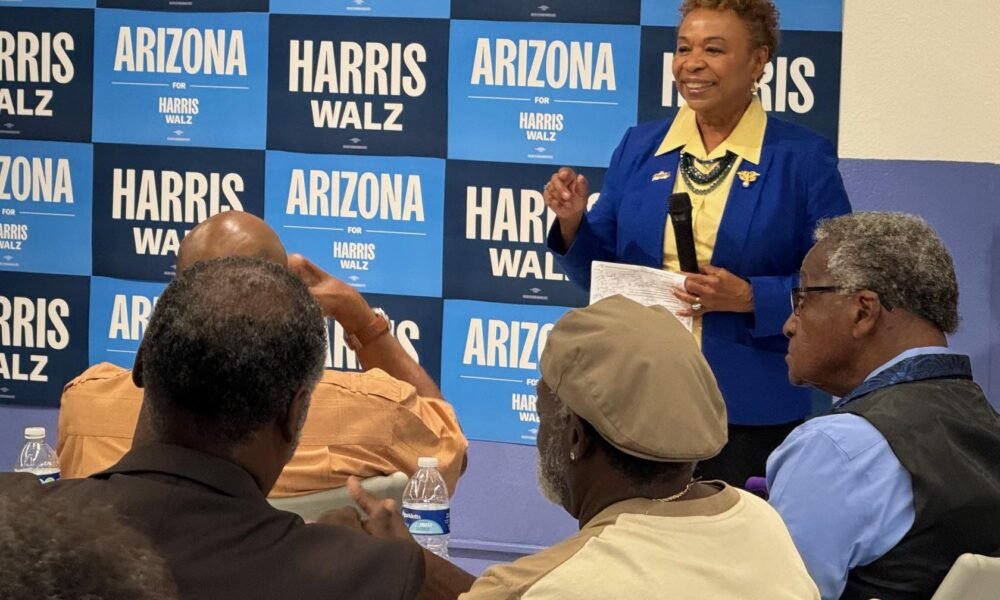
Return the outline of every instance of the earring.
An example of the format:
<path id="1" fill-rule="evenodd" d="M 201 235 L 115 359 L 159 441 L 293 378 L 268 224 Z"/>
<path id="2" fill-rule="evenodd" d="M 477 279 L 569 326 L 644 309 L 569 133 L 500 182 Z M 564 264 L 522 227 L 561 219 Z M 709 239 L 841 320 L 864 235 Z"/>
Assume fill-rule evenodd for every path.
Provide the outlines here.
<path id="1" fill-rule="evenodd" d="M 752 96 L 756 96 L 758 93 L 760 86 L 759 84 L 756 80 L 752 82 L 751 93 Z"/>
<path id="2" fill-rule="evenodd" d="M 576 456 L 574 451 L 571 451 L 569 455 L 570 461 L 574 461 L 576 460 Z"/>

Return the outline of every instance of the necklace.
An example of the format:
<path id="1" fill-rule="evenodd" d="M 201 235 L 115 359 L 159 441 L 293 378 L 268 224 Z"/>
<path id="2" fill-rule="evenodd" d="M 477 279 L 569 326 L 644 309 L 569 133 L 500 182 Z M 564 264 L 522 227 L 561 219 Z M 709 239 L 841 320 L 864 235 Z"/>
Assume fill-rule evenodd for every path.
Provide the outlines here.
<path id="1" fill-rule="evenodd" d="M 728 151 L 723 157 L 707 161 L 699 159 L 688 153 L 682 153 L 680 160 L 680 172 L 688 188 L 696 195 L 706 195 L 717 188 L 725 179 L 728 173 L 736 163 L 737 155 Z M 696 162 L 706 166 L 713 165 L 708 172 L 703 172 L 695 166 Z"/>
<path id="2" fill-rule="evenodd" d="M 655 498 L 651 500 L 655 502 L 665 503 L 673 501 L 678 499 L 688 493 L 691 488 L 696 482 L 692 480 L 686 485 L 684 489 L 677 493 L 673 495 L 663 498 Z"/>

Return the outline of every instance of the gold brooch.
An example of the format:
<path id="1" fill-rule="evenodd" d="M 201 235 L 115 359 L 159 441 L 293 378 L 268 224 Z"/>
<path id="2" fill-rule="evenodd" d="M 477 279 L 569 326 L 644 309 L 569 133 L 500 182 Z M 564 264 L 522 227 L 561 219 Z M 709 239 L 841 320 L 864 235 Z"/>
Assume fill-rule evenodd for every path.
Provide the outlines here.
<path id="1" fill-rule="evenodd" d="M 740 171 L 736 174 L 742 182 L 743 188 L 748 188 L 750 184 L 756 181 L 760 174 L 754 171 L 745 171 Z"/>
<path id="2" fill-rule="evenodd" d="M 652 175 L 651 181 L 656 181 L 665 180 L 670 177 L 670 173 L 666 171 L 660 171 Z"/>

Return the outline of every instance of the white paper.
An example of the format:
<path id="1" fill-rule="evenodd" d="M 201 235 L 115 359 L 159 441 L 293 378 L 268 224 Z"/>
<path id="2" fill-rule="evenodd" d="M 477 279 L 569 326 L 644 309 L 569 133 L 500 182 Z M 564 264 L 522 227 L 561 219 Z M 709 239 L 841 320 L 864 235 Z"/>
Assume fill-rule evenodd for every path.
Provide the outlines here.
<path id="1" fill-rule="evenodd" d="M 693 318 L 688 316 L 678 316 L 676 312 L 691 306 L 675 297 L 672 291 L 677 288 L 684 289 L 685 276 L 681 274 L 648 267 L 598 261 L 592 261 L 590 304 L 616 294 L 620 294 L 646 306 L 659 305 L 669 310 L 688 330 L 692 330 Z"/>

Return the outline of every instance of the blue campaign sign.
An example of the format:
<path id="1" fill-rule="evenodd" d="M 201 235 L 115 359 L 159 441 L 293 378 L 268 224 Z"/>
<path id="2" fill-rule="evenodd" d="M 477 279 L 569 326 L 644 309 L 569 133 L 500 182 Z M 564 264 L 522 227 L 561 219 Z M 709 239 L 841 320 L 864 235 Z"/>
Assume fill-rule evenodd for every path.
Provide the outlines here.
<path id="1" fill-rule="evenodd" d="M 778 55 L 765 68 L 759 93 L 763 108 L 775 117 L 807 127 L 824 136 L 836 145 L 838 132 L 841 64 L 841 34 L 837 32 L 814 32 L 791 31 L 783 33 Z M 672 117 L 683 102 L 675 87 L 671 66 L 676 45 L 676 27 L 643 27 L 639 92 L 639 120 L 643 121 Z"/>
<path id="2" fill-rule="evenodd" d="M 265 219 L 279 234 L 288 251 L 301 253 L 335 276 L 366 292 L 430 296 L 441 296 L 442 240 L 445 160 L 426 158 L 374 157 L 296 154 L 269 150 L 267 154 Z"/>
<path id="3" fill-rule="evenodd" d="M 0 23 L 0 139 L 40 139 L 89 142 L 91 120 L 94 22 L 93 10 L 69 9 L 54 10 L 39 8 L 3 8 Z"/>
<path id="4" fill-rule="evenodd" d="M 434 381 L 440 381 L 441 356 L 442 300 L 438 298 L 412 297 L 364 293 L 364 297 L 371 307 L 383 309 L 389 315 L 391 331 L 405 351 L 420 364 Z M 343 328 L 332 319 L 328 319 L 329 351 L 326 362 L 326 368 L 340 370 L 357 371 L 364 370 L 354 352 L 346 344 Z"/>
<path id="5" fill-rule="evenodd" d="M 556 217 L 545 205 L 541 190 L 553 171 L 550 166 L 449 161 L 446 182 L 445 250 L 444 255 L 444 293 L 445 297 L 520 303 L 580 306 L 587 303 L 587 295 L 568 279 L 546 247 L 546 235 Z M 591 202 L 596 201 L 603 182 L 604 169 L 584 168 L 577 171 L 587 177 L 591 192 Z"/>
<path id="6" fill-rule="evenodd" d="M 605 166 L 624 130 L 635 123 L 640 28 L 636 26 L 452 21 L 449 78 L 449 158 L 506 162 Z"/>
<path id="7" fill-rule="evenodd" d="M 842 31 L 842 0 L 776 0 L 775 4 L 780 13 L 780 26 L 783 31 L 795 30 L 812 31 Z M 642 6 L 641 21 L 643 25 L 668 26 L 676 26 L 680 22 L 679 10 L 682 0 L 646 0 Z"/>
<path id="8" fill-rule="evenodd" d="M 89 363 L 110 362 L 125 368 L 132 368 L 137 350 L 156 302 L 167 284 L 163 283 L 129 281 L 95 276 L 91 282 L 90 299 L 89 342 Z"/>
<path id="9" fill-rule="evenodd" d="M 140 10 L 199 12 L 268 12 L 268 0 L 96 0 L 99 8 L 115 8 Z"/>
<path id="10" fill-rule="evenodd" d="M 452 9 L 452 19 L 468 19 L 520 21 L 604 23 L 609 24 L 638 24 L 640 15 L 640 0 L 618 0 L 614 2 L 581 2 L 577 0 L 505 0 L 501 2 L 484 2 L 480 0 L 453 0 Z"/>
<path id="11" fill-rule="evenodd" d="M 448 299 L 445 303 L 441 375 L 443 395 L 454 406 L 465 433 L 470 439 L 527 444 L 534 444 L 538 425 L 535 384 L 539 378 L 539 359 L 548 335 L 554 325 L 567 309 L 563 307 L 510 305 Z"/>
<path id="12" fill-rule="evenodd" d="M 176 253 L 181 240 L 197 224 L 212 215 L 229 210 L 241 210 L 263 217 L 264 151 L 154 147 L 96 144 L 94 152 L 94 198 L 93 237 L 94 241 L 93 274 L 126 279 L 168 281 L 175 273 Z"/>
<path id="13" fill-rule="evenodd" d="M 92 149 L 90 144 L 0 140 L 0 270 L 7 270 L 80 275 L 89 275 L 91 271 Z"/>
<path id="14" fill-rule="evenodd" d="M 348 154 L 427 156 L 444 158 L 447 144 L 442 132 L 447 123 L 448 20 L 436 19 L 362 19 L 332 16 L 271 15 L 270 26 L 270 60 L 267 148 L 291 151 Z"/>
<path id="15" fill-rule="evenodd" d="M 450 0 L 279 0 L 271 0 L 271 12 L 277 14 L 339 15 L 365 17 L 449 18 Z"/>
<path id="16" fill-rule="evenodd" d="M 66 383 L 87 368 L 87 335 L 89 278 L 78 276 L 5 273 L 0 291 L 0 403 L 58 407 L 62 389 Z"/>
<path id="17" fill-rule="evenodd" d="M 263 149 L 265 140 L 267 64 L 267 15 L 248 13 L 222 14 L 218 13 L 186 14 L 98 9 L 95 26 L 94 112 L 93 141 L 188 146 Z"/>

